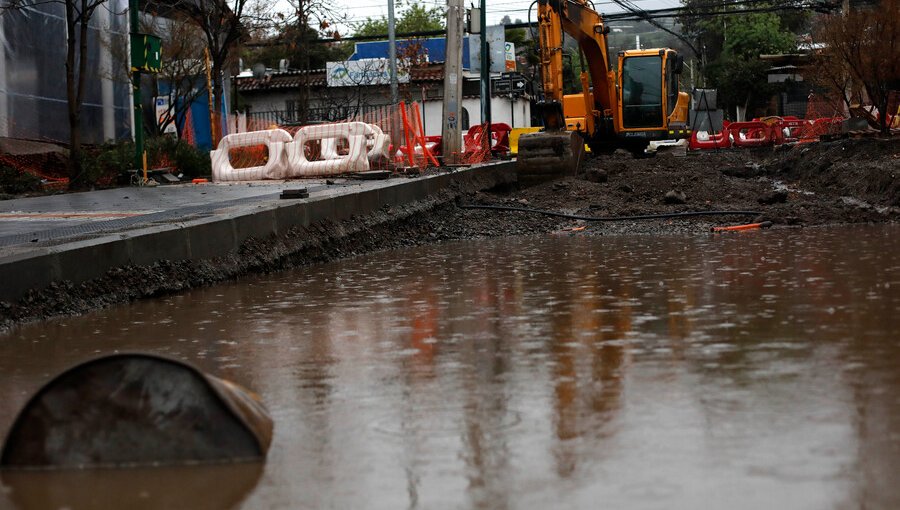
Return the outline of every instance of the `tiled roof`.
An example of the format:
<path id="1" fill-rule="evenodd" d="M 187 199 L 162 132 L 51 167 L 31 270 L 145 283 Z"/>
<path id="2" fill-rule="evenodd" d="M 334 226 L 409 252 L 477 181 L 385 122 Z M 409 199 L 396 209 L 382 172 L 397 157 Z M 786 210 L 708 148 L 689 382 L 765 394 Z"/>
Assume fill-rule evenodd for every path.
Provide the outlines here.
<path id="1" fill-rule="evenodd" d="M 324 69 L 307 71 L 297 71 L 274 72 L 260 79 L 251 77 L 235 78 L 236 87 L 241 92 L 290 89 L 294 89 L 306 85 L 308 80 L 311 87 L 321 87 L 326 86 L 326 73 Z M 410 68 L 410 77 L 412 82 L 439 82 L 443 80 L 444 66 L 442 62 L 435 62 L 422 66 Z"/>

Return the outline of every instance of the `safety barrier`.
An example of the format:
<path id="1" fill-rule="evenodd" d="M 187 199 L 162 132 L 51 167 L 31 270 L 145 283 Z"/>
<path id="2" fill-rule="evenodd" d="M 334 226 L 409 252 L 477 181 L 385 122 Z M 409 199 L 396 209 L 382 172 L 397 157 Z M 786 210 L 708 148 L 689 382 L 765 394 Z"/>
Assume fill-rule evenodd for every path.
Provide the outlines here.
<path id="1" fill-rule="evenodd" d="M 347 124 L 363 124 L 363 129 L 366 139 L 367 157 L 371 163 L 384 158 L 390 158 L 390 137 L 384 133 L 377 125 L 373 125 L 357 122 Z M 321 139 L 321 159 L 340 159 L 345 156 L 338 153 L 338 147 L 341 137 L 329 137 Z M 335 126 L 340 124 L 331 124 Z"/>
<path id="2" fill-rule="evenodd" d="M 705 131 L 693 130 L 691 136 L 689 146 L 690 150 L 696 150 L 701 149 L 706 150 L 728 148 L 732 147 L 731 138 L 727 130 L 717 133 L 709 133 Z"/>
<path id="3" fill-rule="evenodd" d="M 491 159 L 491 154 L 506 155 L 509 153 L 509 135 L 512 129 L 508 124 L 502 123 L 491 123 L 490 130 L 491 142 L 489 147 L 485 147 L 486 145 L 483 140 L 486 129 L 486 124 L 472 125 L 463 138 L 465 150 L 463 157 L 463 161 L 467 163 L 476 163 Z"/>
<path id="4" fill-rule="evenodd" d="M 274 179 L 283 178 L 286 169 L 284 152 L 285 144 L 291 141 L 291 135 L 286 131 L 279 129 L 231 134 L 222 138 L 217 149 L 210 152 L 213 180 L 219 182 L 251 180 Z M 230 150 L 245 147 L 251 147 L 265 145 L 268 155 L 265 164 L 236 169 L 231 165 Z"/>
<path id="5" fill-rule="evenodd" d="M 801 143 L 817 141 L 821 135 L 838 131 L 844 119 L 840 117 L 829 117 L 806 120 L 791 116 L 784 117 L 765 117 L 746 122 L 725 122 L 721 133 L 710 134 L 702 131 L 693 131 L 689 146 L 691 150 L 705 150 L 735 147 L 747 148 L 771 146 L 789 143 Z"/>
<path id="6" fill-rule="evenodd" d="M 384 158 L 390 158 L 390 137 L 381 130 L 381 128 L 373 124 L 366 124 L 366 145 L 368 149 L 367 157 L 370 162 L 374 162 Z"/>
<path id="7" fill-rule="evenodd" d="M 799 142 L 808 126 L 810 122 L 793 116 L 787 116 L 782 118 L 777 122 L 777 126 L 781 131 L 784 143 L 788 143 Z"/>
<path id="8" fill-rule="evenodd" d="M 367 125 L 361 122 L 349 122 L 345 123 L 317 125 L 300 128 L 294 136 L 294 140 L 286 146 L 288 164 L 287 177 L 306 177 L 368 171 L 369 167 L 368 153 L 366 141 Z M 312 150 L 308 150 L 307 145 L 316 140 L 321 146 L 320 155 L 322 159 L 311 159 Z M 339 154 L 336 147 L 341 140 L 347 144 L 347 154 Z"/>
<path id="9" fill-rule="evenodd" d="M 298 129 L 293 137 L 286 130 L 278 129 L 231 134 L 222 138 L 217 149 L 211 152 L 213 179 L 218 182 L 322 176 L 366 171 L 370 169 L 370 161 L 380 161 L 390 158 L 390 137 L 378 126 L 361 122 L 344 122 L 346 123 L 306 126 Z M 257 160 L 265 160 L 263 164 L 236 169 L 232 164 L 232 150 L 264 146 L 266 157 L 260 149 Z"/>
<path id="10" fill-rule="evenodd" d="M 749 147 L 760 147 L 779 144 L 783 141 L 780 131 L 776 126 L 760 121 L 750 121 L 748 122 L 739 122 L 729 123 L 725 126 L 731 136 L 733 144 L 738 147 L 748 148 Z"/>

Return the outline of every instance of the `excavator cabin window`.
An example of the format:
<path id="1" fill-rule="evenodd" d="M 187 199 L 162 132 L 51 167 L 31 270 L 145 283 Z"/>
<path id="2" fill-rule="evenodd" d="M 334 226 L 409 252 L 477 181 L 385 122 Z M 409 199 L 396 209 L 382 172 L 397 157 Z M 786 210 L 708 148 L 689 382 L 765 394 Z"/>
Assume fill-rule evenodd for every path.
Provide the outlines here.
<path id="1" fill-rule="evenodd" d="M 623 59 L 622 74 L 622 86 L 623 124 L 624 128 L 658 128 L 663 126 L 662 95 L 662 59 L 658 56 L 636 56 Z"/>

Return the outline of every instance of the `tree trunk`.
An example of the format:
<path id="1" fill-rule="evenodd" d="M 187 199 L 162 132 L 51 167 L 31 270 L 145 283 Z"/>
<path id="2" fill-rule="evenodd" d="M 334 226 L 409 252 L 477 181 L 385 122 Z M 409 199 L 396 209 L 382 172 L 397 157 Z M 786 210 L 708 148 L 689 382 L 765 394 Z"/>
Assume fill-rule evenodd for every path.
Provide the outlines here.
<path id="1" fill-rule="evenodd" d="M 88 0 L 81 0 L 80 36 L 78 56 L 78 68 L 77 85 L 75 107 L 77 113 L 75 121 L 77 125 L 76 133 L 77 133 L 76 141 L 78 145 L 78 158 L 77 166 L 78 172 L 77 179 L 73 181 L 70 176 L 70 188 L 81 188 L 86 187 L 91 184 L 89 177 L 85 172 L 83 153 L 81 149 L 80 116 L 84 99 L 88 49 L 87 51 L 90 14 L 88 10 Z"/>
<path id="2" fill-rule="evenodd" d="M 214 125 L 211 126 L 212 147 L 217 147 L 221 134 L 221 110 L 223 102 L 223 71 L 224 63 L 218 57 L 213 61 L 212 72 L 213 96 L 214 100 L 213 104 L 214 112 L 211 112 L 211 117 L 214 121 Z"/>
<path id="3" fill-rule="evenodd" d="M 66 80 L 68 119 L 70 131 L 69 136 L 69 147 L 68 172 L 70 189 L 77 189 L 80 185 L 82 170 L 82 161 L 80 131 L 80 109 L 77 102 L 76 79 L 76 50 L 77 46 L 76 35 L 75 9 L 72 2 L 66 2 L 67 42 L 66 67 Z"/>

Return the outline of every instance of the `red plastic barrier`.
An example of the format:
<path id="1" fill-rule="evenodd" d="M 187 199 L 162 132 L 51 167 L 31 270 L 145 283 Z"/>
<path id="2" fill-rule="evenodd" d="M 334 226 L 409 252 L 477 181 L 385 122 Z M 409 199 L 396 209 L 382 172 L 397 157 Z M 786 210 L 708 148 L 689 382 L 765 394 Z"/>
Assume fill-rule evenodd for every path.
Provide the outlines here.
<path id="1" fill-rule="evenodd" d="M 719 133 L 709 134 L 709 138 L 706 140 L 702 140 L 698 139 L 698 135 L 699 131 L 696 130 L 692 131 L 691 137 L 689 143 L 689 148 L 692 150 L 704 150 L 728 148 L 732 146 L 728 130 L 726 129 Z"/>
<path id="2" fill-rule="evenodd" d="M 491 152 L 497 154 L 509 154 L 509 134 L 513 128 L 504 123 L 491 123 L 491 135 L 492 141 L 491 148 Z M 481 148 L 484 129 L 484 124 L 471 126 L 464 136 L 464 141 L 466 152 L 476 151 Z"/>
<path id="3" fill-rule="evenodd" d="M 731 135 L 734 145 L 738 147 L 760 147 L 779 144 L 783 142 L 783 137 L 780 130 L 776 126 L 770 125 L 761 121 L 751 121 L 749 122 L 735 122 L 727 124 L 727 129 Z"/>
<path id="4" fill-rule="evenodd" d="M 800 140 L 807 127 L 809 126 L 809 122 L 803 119 L 791 118 L 786 117 L 778 126 L 783 134 L 784 138 L 784 142 L 796 142 Z"/>

